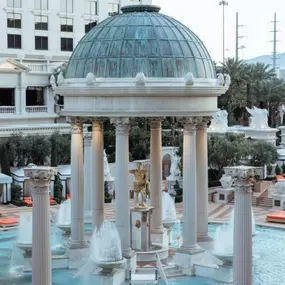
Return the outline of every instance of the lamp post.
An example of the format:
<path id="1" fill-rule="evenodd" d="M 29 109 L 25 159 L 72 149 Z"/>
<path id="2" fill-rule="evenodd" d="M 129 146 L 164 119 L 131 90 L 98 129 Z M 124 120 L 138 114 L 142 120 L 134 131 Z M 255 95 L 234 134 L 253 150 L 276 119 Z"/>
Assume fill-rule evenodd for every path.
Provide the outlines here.
<path id="1" fill-rule="evenodd" d="M 218 3 L 220 4 L 218 5 L 223 6 L 223 59 L 222 61 L 224 65 L 225 59 L 225 6 L 228 6 L 228 2 L 223 0 Z"/>

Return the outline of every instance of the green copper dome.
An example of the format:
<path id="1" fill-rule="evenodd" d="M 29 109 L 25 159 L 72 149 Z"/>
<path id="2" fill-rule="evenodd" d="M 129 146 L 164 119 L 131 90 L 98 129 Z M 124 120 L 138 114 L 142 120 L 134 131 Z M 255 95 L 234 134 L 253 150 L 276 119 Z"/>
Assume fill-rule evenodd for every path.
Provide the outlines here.
<path id="1" fill-rule="evenodd" d="M 160 8 L 156 6 L 146 5 L 140 5 L 136 6 L 129 6 L 121 8 L 123 13 L 109 18 L 101 22 L 82 38 L 75 49 L 69 61 L 65 76 L 67 78 L 85 78 L 88 73 L 92 72 L 96 77 L 109 78 L 118 78 L 135 77 L 137 73 L 142 72 L 148 77 L 181 78 L 185 76 L 188 72 L 192 72 L 195 78 L 214 78 L 215 76 L 212 60 L 207 50 L 201 40 L 190 30 L 178 21 L 168 16 L 158 13 Z"/>

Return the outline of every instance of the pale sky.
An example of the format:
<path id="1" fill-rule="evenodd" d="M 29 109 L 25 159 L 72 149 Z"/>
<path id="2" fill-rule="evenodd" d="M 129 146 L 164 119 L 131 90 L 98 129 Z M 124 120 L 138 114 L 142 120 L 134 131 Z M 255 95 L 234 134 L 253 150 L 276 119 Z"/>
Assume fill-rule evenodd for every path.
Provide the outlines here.
<path id="1" fill-rule="evenodd" d="M 273 43 L 269 41 L 273 40 L 273 33 L 269 32 L 273 30 L 273 23 L 270 23 L 274 18 L 275 11 L 277 15 L 277 21 L 281 20 L 277 25 L 277 30 L 281 30 L 277 35 L 277 39 L 280 40 L 277 44 L 277 52 L 285 52 L 285 21 L 281 22 L 285 17 L 285 0 L 228 0 L 228 6 L 225 6 L 225 31 L 226 53 L 226 57 L 235 57 L 236 19 L 236 12 L 239 12 L 239 23 L 246 26 L 239 29 L 240 35 L 248 37 L 240 40 L 240 45 L 246 46 L 245 50 L 240 50 L 240 58 L 245 59 L 252 58 L 260 55 L 269 54 L 273 51 Z M 165 14 L 173 17 L 180 21 L 188 27 L 201 38 L 208 50 L 213 60 L 222 61 L 222 6 L 219 6 L 219 0 L 153 0 L 153 4 L 161 6 L 162 8 L 161 12 Z"/>

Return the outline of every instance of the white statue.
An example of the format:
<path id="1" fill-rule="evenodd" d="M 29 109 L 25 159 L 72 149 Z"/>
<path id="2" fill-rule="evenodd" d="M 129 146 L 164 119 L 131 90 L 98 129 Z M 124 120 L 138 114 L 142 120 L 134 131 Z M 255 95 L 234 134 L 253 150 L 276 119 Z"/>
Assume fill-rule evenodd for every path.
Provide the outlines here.
<path id="1" fill-rule="evenodd" d="M 193 86 L 194 84 L 194 80 L 195 80 L 193 75 L 194 74 L 190 72 L 188 73 L 187 73 L 184 79 L 186 87 L 187 86 Z"/>
<path id="2" fill-rule="evenodd" d="M 209 131 L 216 132 L 226 132 L 228 129 L 228 114 L 226 110 L 221 110 L 217 112 L 216 112 L 211 121 L 211 124 L 209 128 Z"/>
<path id="3" fill-rule="evenodd" d="M 170 176 L 169 175 L 166 179 L 170 181 L 175 181 L 180 179 L 181 177 L 181 172 L 179 166 L 180 160 L 181 162 L 181 156 L 180 158 L 177 154 L 177 150 L 175 149 L 172 150 L 171 159 Z"/>
<path id="4" fill-rule="evenodd" d="M 90 72 L 91 73 L 88 73 L 85 80 L 86 80 L 86 84 L 89 85 L 95 85 L 96 81 L 96 78 L 94 74 Z"/>
<path id="5" fill-rule="evenodd" d="M 258 129 L 265 129 L 269 128 L 268 123 L 268 113 L 267 109 L 261 109 L 254 107 L 252 108 L 254 109 L 250 109 L 246 107 L 246 110 L 249 112 L 251 116 L 249 120 L 250 126 L 251 128 Z"/>
<path id="6" fill-rule="evenodd" d="M 138 86 L 145 86 L 146 84 L 146 78 L 144 73 L 143 72 L 139 72 L 139 74 L 138 72 L 135 78 L 135 85 Z"/>
<path id="7" fill-rule="evenodd" d="M 221 185 L 222 183 L 222 188 L 227 189 L 231 188 L 233 184 L 234 180 L 233 179 L 230 175 L 224 174 L 223 175 L 221 179 L 220 180 Z"/>
<path id="8" fill-rule="evenodd" d="M 224 75 L 221 73 L 220 72 L 217 76 L 217 86 L 224 86 L 225 80 Z"/>
<path id="9" fill-rule="evenodd" d="M 282 125 L 283 124 L 283 120 L 285 112 L 285 105 L 281 104 L 283 105 L 279 105 L 278 108 L 280 120 L 280 124 Z"/>
<path id="10" fill-rule="evenodd" d="M 106 152 L 104 149 L 104 181 L 114 181 L 114 179 L 111 175 L 110 171 L 107 157 Z"/>

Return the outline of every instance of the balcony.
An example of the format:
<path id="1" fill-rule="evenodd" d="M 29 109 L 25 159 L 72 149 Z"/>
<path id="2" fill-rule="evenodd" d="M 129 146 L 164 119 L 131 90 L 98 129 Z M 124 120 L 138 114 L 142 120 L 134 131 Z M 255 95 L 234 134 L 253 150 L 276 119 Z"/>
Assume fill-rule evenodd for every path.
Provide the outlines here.
<path id="1" fill-rule="evenodd" d="M 16 109 L 15 106 L 0 106 L 0 114 L 14 114 L 16 113 Z"/>
<path id="2" fill-rule="evenodd" d="M 44 113 L 48 112 L 48 107 L 46 106 L 26 106 L 26 112 L 29 113 Z"/>

